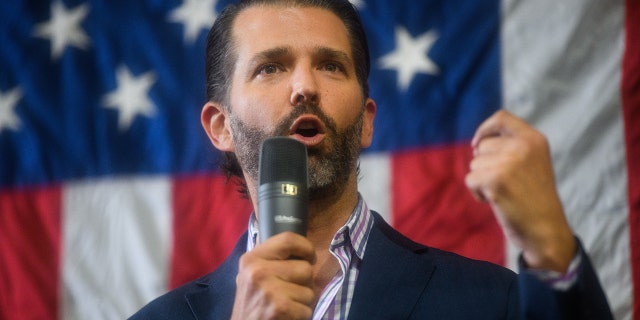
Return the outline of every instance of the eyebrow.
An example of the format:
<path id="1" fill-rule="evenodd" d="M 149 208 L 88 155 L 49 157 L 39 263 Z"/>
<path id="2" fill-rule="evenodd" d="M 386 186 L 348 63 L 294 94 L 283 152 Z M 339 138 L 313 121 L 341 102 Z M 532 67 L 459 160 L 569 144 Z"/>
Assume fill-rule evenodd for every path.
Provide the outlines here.
<path id="1" fill-rule="evenodd" d="M 291 50 L 287 47 L 275 47 L 259 52 L 250 59 L 249 65 L 256 65 L 266 60 L 276 60 L 286 56 L 290 55 Z"/>
<path id="2" fill-rule="evenodd" d="M 277 60 L 290 55 L 292 51 L 290 47 L 282 46 L 265 50 L 258 53 L 250 60 L 250 65 L 258 64 L 262 61 L 267 60 Z M 344 63 L 353 64 L 353 63 L 350 57 L 346 52 L 339 50 L 334 49 L 327 47 L 317 47 L 313 49 L 314 55 L 323 59 L 327 59 L 338 60 Z"/>
<path id="3" fill-rule="evenodd" d="M 314 50 L 316 54 L 317 55 L 326 59 L 338 60 L 347 63 L 351 64 L 353 62 L 352 61 L 350 57 L 346 52 L 326 47 L 318 47 Z"/>
<path id="4" fill-rule="evenodd" d="M 290 54 L 292 50 L 288 47 L 276 47 L 274 48 L 268 49 L 257 53 L 251 60 L 252 64 L 263 60 L 271 60 L 281 58 L 286 56 Z"/>

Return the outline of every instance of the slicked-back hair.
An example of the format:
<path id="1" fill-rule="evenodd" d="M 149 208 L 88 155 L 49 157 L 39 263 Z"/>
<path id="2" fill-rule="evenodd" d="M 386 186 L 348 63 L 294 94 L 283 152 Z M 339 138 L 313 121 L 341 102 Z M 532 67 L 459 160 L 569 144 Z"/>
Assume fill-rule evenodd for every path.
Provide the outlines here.
<path id="1" fill-rule="evenodd" d="M 370 70 L 370 59 L 368 45 L 365 33 L 358 13 L 354 6 L 347 0 L 242 0 L 237 3 L 226 7 L 220 14 L 214 23 L 208 34 L 206 46 L 206 93 L 208 101 L 216 102 L 228 107 L 231 81 L 237 59 L 237 55 L 234 49 L 233 24 L 238 14 L 249 7 L 262 6 L 311 7 L 328 10 L 336 15 L 344 23 L 349 37 L 356 75 L 364 98 L 369 97 L 368 77 Z"/>

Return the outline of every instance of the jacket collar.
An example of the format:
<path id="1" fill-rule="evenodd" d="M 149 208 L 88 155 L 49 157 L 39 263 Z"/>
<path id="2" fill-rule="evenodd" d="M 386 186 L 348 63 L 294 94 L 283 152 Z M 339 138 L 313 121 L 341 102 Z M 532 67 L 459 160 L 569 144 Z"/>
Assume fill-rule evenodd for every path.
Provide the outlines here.
<path id="1" fill-rule="evenodd" d="M 349 319 L 404 319 L 408 318 L 415 305 L 426 287 L 435 269 L 435 264 L 430 260 L 429 255 L 421 254 L 430 249 L 408 239 L 389 226 L 380 215 L 374 212 L 375 221 L 369 239 L 355 289 L 351 307 L 349 313 Z M 383 299 L 385 303 L 375 303 Z M 415 268 L 418 264 L 421 268 Z"/>

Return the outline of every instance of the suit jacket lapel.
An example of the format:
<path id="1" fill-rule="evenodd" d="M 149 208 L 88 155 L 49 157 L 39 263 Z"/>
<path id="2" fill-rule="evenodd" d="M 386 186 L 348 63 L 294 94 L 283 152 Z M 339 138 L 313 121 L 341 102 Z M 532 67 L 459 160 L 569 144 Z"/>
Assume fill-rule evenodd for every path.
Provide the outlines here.
<path id="1" fill-rule="evenodd" d="M 197 281 L 202 290 L 192 292 L 185 295 L 187 301 L 195 318 L 200 320 L 209 319 L 229 319 L 231 315 L 236 289 L 235 279 L 238 271 L 237 269 L 240 256 L 246 251 L 246 245 L 247 233 L 245 233 L 237 243 L 231 254 L 217 270 Z"/>
<path id="2" fill-rule="evenodd" d="M 435 268 L 428 255 L 423 254 L 428 248 L 411 241 L 391 228 L 378 214 L 374 212 L 375 222 L 370 234 L 357 282 L 349 314 L 349 319 L 407 319 L 426 286 Z M 422 268 L 415 268 L 416 265 L 426 266 Z"/>

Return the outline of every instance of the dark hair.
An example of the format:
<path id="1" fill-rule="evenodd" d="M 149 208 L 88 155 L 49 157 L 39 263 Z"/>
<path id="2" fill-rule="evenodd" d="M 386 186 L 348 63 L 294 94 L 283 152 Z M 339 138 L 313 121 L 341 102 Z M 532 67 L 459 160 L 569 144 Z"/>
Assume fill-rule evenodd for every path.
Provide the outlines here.
<path id="1" fill-rule="evenodd" d="M 239 13 L 250 7 L 262 5 L 266 6 L 271 5 L 297 7 L 314 7 L 328 10 L 336 15 L 344 23 L 349 37 L 356 76 L 364 98 L 369 97 L 369 91 L 368 78 L 370 70 L 370 59 L 367 39 L 358 13 L 354 6 L 347 0 L 242 0 L 237 3 L 228 6 L 221 12 L 208 33 L 206 47 L 206 95 L 208 100 L 222 104 L 224 108 L 228 108 L 229 97 L 232 75 L 234 71 L 237 58 L 234 48 L 233 30 L 232 26 Z M 234 153 L 225 151 L 224 158 L 220 166 L 229 179 L 235 176 L 241 179 L 241 190 L 246 191 L 241 167 Z"/>
<path id="2" fill-rule="evenodd" d="M 277 5 L 297 7 L 316 7 L 330 11 L 340 18 L 347 30 L 350 41 L 357 79 L 360 85 L 364 98 L 369 96 L 368 78 L 370 69 L 370 58 L 366 36 L 358 13 L 354 6 L 347 0 L 242 0 L 237 3 L 230 5 L 223 10 L 214 23 L 208 34 L 206 48 L 206 94 L 209 101 L 221 103 L 227 105 L 232 76 L 237 58 L 233 49 L 234 43 L 232 36 L 232 29 L 233 23 L 238 14 L 247 8 L 260 5 Z"/>

